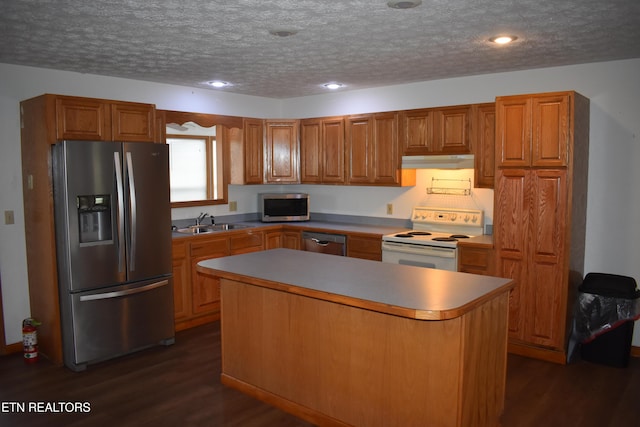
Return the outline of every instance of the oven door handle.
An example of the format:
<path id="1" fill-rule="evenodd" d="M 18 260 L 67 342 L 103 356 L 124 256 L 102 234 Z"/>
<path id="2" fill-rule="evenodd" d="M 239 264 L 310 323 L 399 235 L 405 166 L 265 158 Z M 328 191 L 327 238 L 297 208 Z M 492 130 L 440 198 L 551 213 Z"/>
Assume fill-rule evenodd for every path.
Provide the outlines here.
<path id="1" fill-rule="evenodd" d="M 444 258 L 456 258 L 456 248 L 446 248 L 442 247 L 418 245 L 401 243 L 387 242 L 382 242 L 382 251 L 386 250 L 394 252 L 421 255 L 432 256 Z"/>

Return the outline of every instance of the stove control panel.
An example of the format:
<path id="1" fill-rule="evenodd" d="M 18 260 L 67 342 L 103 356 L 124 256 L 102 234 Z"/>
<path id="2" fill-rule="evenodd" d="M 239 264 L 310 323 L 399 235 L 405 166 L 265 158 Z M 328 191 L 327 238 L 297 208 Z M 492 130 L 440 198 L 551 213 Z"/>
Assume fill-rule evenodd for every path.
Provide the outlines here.
<path id="1" fill-rule="evenodd" d="M 415 223 L 430 224 L 449 224 L 454 225 L 482 227 L 483 219 L 483 212 L 479 210 L 453 209 L 446 209 L 426 207 L 415 207 L 412 216 L 412 221 Z"/>

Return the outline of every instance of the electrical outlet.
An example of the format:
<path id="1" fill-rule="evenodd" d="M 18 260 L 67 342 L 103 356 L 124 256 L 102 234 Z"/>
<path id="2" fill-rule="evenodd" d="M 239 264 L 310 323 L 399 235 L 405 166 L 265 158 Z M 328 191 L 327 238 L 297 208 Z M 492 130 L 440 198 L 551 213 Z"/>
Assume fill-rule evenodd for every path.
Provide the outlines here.
<path id="1" fill-rule="evenodd" d="M 229 204 L 229 211 L 232 212 L 238 211 L 237 210 L 237 202 L 235 201 L 230 201 Z"/>
<path id="2" fill-rule="evenodd" d="M 5 220 L 5 224 L 7 225 L 14 224 L 15 222 L 14 215 L 14 211 L 10 210 L 6 210 L 5 212 L 4 210 Z"/>
<path id="3" fill-rule="evenodd" d="M 388 205 L 387 203 L 387 213 L 388 215 L 392 215 L 393 213 L 393 204 L 389 203 Z"/>

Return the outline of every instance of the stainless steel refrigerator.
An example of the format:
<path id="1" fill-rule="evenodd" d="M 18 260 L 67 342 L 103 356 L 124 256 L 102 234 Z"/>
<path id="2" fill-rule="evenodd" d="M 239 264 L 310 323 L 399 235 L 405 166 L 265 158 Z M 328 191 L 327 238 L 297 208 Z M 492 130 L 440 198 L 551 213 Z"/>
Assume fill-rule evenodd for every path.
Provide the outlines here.
<path id="1" fill-rule="evenodd" d="M 75 371 L 82 371 L 90 364 L 139 350 L 157 344 L 171 345 L 174 341 L 174 332 L 171 248 L 171 224 L 169 195 L 168 146 L 164 144 L 85 141 L 62 141 L 53 146 L 52 156 L 57 256 L 64 361 L 66 366 Z"/>

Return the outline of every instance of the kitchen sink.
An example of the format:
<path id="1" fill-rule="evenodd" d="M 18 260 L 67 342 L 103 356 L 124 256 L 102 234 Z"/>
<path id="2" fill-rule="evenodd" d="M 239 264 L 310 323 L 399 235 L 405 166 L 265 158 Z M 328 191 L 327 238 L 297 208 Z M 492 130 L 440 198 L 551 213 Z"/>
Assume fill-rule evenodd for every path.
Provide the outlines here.
<path id="1" fill-rule="evenodd" d="M 248 228 L 253 227 L 249 225 L 243 224 L 221 223 L 223 224 L 201 225 L 195 225 L 184 228 L 177 229 L 176 232 L 184 234 L 192 234 L 192 235 L 213 233 L 221 231 L 225 231 Z"/>

